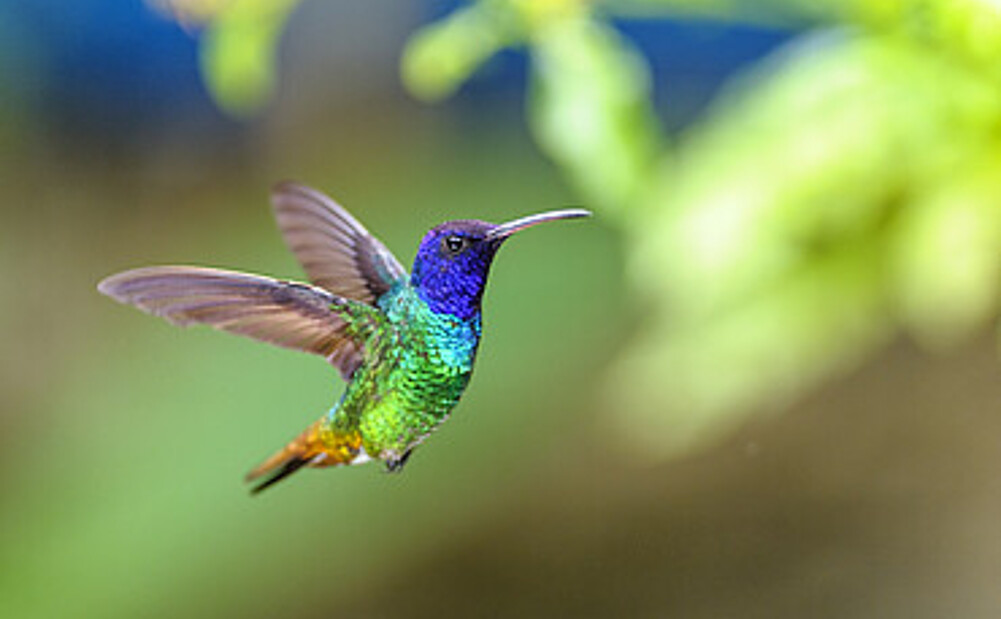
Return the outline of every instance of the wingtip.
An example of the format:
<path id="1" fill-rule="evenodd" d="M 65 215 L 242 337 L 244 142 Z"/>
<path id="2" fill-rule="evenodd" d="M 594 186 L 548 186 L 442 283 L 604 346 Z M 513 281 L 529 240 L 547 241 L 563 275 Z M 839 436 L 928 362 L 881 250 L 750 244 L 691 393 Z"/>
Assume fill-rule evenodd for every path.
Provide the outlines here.
<path id="1" fill-rule="evenodd" d="M 294 205 L 302 200 L 323 202 L 327 201 L 334 202 L 331 198 L 322 192 L 300 182 L 286 179 L 276 183 L 271 187 L 270 200 L 272 207 L 276 214 L 280 215 L 283 210 L 294 209 Z"/>
<path id="2" fill-rule="evenodd" d="M 113 296 L 112 292 L 113 280 L 114 276 L 112 275 L 104 278 L 97 283 L 96 288 L 98 292 L 107 296 Z"/>
<path id="3" fill-rule="evenodd" d="M 159 274 L 175 267 L 165 266 L 145 266 L 118 272 L 103 278 L 97 285 L 97 290 L 101 293 L 114 299 L 125 302 L 126 298 L 122 288 L 132 282 L 144 277 Z"/>
<path id="4" fill-rule="evenodd" d="M 156 265 L 135 268 L 123 271 L 108 276 L 97 283 L 97 289 L 100 293 L 123 303 L 137 305 L 133 299 L 134 293 L 148 284 L 151 279 L 180 274 L 195 274 L 205 277 L 245 277 L 249 274 L 210 267 L 175 265 Z"/>
<path id="5" fill-rule="evenodd" d="M 303 187 L 302 183 L 289 179 L 283 179 L 273 184 L 271 188 L 271 194 L 273 195 L 287 192 L 297 190 Z"/>
<path id="6" fill-rule="evenodd" d="M 123 297 L 120 290 L 121 284 L 129 278 L 136 270 L 121 271 L 108 276 L 99 281 L 96 288 L 102 294 L 118 301 L 123 301 Z"/>

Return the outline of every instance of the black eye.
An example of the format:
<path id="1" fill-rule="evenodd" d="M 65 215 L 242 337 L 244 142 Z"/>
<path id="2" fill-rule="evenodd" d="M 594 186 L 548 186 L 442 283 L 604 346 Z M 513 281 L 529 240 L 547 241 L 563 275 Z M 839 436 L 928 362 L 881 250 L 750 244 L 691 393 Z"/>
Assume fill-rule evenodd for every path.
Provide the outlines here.
<path id="1" fill-rule="evenodd" d="M 452 254 L 458 254 L 463 250 L 466 244 L 466 240 L 464 238 L 457 235 L 449 235 L 443 241 L 443 245 L 448 252 Z"/>

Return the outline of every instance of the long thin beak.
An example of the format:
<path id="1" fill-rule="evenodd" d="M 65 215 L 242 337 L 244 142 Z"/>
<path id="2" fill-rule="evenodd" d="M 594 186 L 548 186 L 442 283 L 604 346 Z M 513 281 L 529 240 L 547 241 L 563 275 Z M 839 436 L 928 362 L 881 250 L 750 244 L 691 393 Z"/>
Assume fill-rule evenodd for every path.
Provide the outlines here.
<path id="1" fill-rule="evenodd" d="M 485 239 L 489 241 L 498 241 L 506 238 L 515 233 L 544 222 L 566 219 L 589 217 L 593 213 L 584 209 L 575 208 L 550 211 L 527 216 L 497 225 L 486 232 Z"/>

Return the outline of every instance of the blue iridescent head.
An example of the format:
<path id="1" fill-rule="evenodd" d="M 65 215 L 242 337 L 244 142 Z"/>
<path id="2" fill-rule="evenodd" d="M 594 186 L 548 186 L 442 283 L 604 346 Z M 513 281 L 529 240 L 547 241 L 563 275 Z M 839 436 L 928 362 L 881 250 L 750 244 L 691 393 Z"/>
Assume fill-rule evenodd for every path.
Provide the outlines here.
<path id="1" fill-rule="evenodd" d="M 497 224 L 476 220 L 462 220 L 446 222 L 430 230 L 423 238 L 413 265 L 411 280 L 419 295 L 434 312 L 450 314 L 462 320 L 469 320 L 479 314 L 482 296 L 491 264 L 498 249 L 512 234 L 542 222 L 589 216 L 589 212 L 582 209 L 567 209 L 528 216 L 502 224 Z"/>

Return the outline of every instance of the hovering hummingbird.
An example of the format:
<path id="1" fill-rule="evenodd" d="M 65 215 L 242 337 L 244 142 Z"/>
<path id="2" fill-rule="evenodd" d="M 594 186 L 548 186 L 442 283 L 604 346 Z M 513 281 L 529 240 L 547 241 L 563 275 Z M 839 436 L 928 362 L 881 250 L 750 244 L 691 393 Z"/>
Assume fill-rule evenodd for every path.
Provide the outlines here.
<path id="1" fill-rule="evenodd" d="M 491 263 L 499 247 L 513 234 L 542 222 L 590 216 L 584 209 L 555 210 L 525 217 L 498 225 L 476 220 L 449 221 L 432 229 L 423 237 L 409 277 L 397 259 L 339 204 L 318 191 L 286 181 L 273 188 L 272 203 L 283 238 L 305 270 L 312 285 L 214 268 L 183 266 L 156 266 L 127 271 L 105 278 L 97 287 L 103 294 L 179 325 L 202 324 L 262 341 L 324 356 L 348 383 L 343 395 L 330 411 L 247 475 L 247 482 L 264 478 L 252 491 L 257 493 L 305 466 L 324 467 L 382 461 L 389 472 L 400 470 L 415 447 L 449 416 L 469 382 L 481 333 L 481 300 Z"/>

